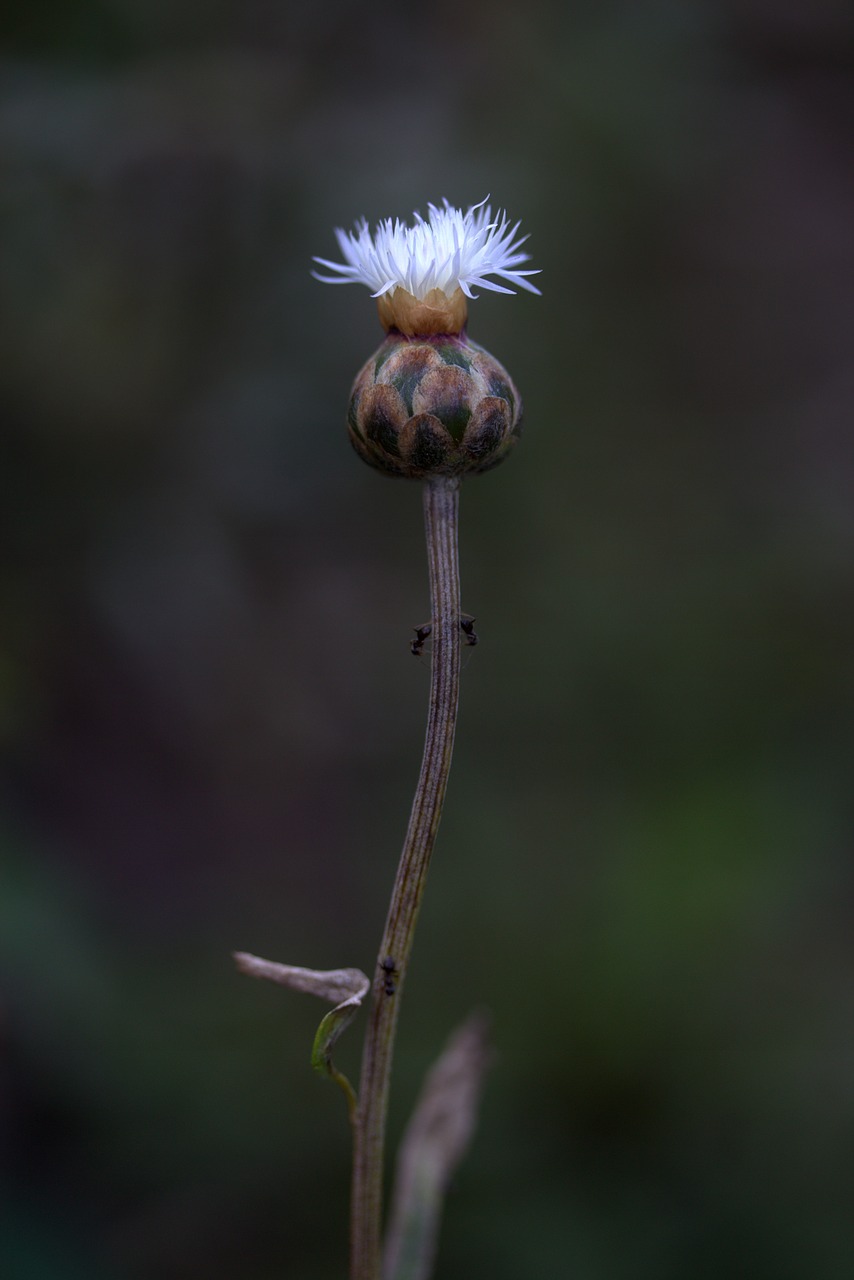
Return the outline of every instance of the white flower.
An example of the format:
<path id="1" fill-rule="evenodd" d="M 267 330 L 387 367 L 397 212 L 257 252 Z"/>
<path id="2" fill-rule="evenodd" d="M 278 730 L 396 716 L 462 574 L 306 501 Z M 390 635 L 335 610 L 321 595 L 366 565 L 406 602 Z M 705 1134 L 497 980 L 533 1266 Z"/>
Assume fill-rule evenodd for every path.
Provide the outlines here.
<path id="1" fill-rule="evenodd" d="M 365 219 L 357 222 L 355 232 L 335 231 L 345 264 L 316 257 L 314 261 L 337 274 L 329 276 L 313 272 L 317 279 L 329 283 L 364 283 L 377 298 L 399 289 L 421 302 L 436 290 L 450 299 L 458 289 L 469 298 L 474 298 L 473 287 L 509 294 L 515 290 L 487 278 L 491 276 L 538 295 L 540 291 L 526 278 L 539 272 L 519 269 L 531 256 L 518 250 L 528 236 L 517 237 L 520 223 L 511 226 L 506 214 L 500 211 L 493 220 L 491 207 L 484 201 L 464 213 L 444 200 L 441 209 L 430 203 L 428 220 L 415 211 L 413 227 L 391 217 L 380 222 L 372 235 Z"/>

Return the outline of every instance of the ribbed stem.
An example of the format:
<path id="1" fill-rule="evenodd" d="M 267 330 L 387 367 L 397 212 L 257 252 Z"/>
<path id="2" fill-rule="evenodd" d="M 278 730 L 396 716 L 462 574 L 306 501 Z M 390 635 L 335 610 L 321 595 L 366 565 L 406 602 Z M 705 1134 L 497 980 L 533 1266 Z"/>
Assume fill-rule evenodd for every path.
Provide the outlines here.
<path id="1" fill-rule="evenodd" d="M 380 1274 L 384 1139 L 391 1067 L 397 1016 L 427 871 L 441 816 L 453 748 L 459 693 L 460 640 L 460 598 L 458 556 L 458 479 L 436 478 L 425 483 L 424 504 L 432 610 L 432 653 L 429 713 L 421 770 L 392 895 L 374 977 L 371 1013 L 364 1046 L 358 1106 L 354 1122 L 354 1160 L 351 1211 L 351 1280 L 379 1280 Z"/>

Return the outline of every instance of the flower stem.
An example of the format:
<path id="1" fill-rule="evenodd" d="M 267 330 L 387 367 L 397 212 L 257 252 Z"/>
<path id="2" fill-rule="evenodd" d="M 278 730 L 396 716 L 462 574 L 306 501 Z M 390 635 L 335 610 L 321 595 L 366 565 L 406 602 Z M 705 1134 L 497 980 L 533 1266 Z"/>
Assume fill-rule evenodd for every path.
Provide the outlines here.
<path id="1" fill-rule="evenodd" d="M 432 610 L 432 654 L 429 714 L 421 769 L 374 975 L 372 1005 L 363 1053 L 360 1092 L 354 1123 L 354 1158 L 351 1215 L 351 1280 L 379 1280 L 380 1268 L 384 1136 L 397 1014 L 427 872 L 441 816 L 453 748 L 459 693 L 460 641 L 460 599 L 458 553 L 458 478 L 436 477 L 425 482 L 424 505 Z"/>

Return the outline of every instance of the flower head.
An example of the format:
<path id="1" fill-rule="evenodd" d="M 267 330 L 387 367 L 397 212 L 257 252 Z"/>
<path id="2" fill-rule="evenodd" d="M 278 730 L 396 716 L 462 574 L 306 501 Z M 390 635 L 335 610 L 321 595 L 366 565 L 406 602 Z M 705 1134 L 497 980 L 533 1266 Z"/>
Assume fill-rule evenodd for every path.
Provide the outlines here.
<path id="1" fill-rule="evenodd" d="M 354 233 L 336 229 L 336 235 L 345 263 L 335 263 L 318 257 L 313 260 L 336 275 L 312 274 L 326 283 L 364 283 L 378 300 L 381 320 L 387 329 L 395 328 L 410 336 L 460 332 L 465 324 L 467 312 L 466 298 L 475 298 L 474 287 L 510 294 L 515 290 L 487 277 L 494 277 L 535 294 L 541 292 L 526 278 L 539 272 L 519 269 L 531 256 L 518 250 L 528 237 L 517 235 L 520 224 L 511 225 L 506 213 L 499 212 L 494 219 L 486 200 L 464 212 L 444 201 L 441 208 L 430 203 L 426 220 L 416 211 L 412 227 L 391 217 L 380 222 L 372 234 L 365 219 L 357 223 Z"/>

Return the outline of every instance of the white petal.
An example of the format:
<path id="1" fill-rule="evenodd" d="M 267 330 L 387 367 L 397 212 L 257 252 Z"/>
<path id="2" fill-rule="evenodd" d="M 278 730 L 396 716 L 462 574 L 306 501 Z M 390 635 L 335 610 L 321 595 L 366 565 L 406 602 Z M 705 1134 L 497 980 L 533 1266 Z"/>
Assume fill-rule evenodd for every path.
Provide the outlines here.
<path id="1" fill-rule="evenodd" d="M 335 234 L 345 263 L 315 258 L 316 263 L 338 274 L 331 277 L 312 272 L 319 279 L 331 283 L 364 283 L 378 296 L 400 287 L 421 299 L 436 287 L 450 296 L 458 288 L 471 298 L 473 286 L 507 294 L 515 291 L 486 277 L 498 277 L 508 284 L 535 293 L 541 292 L 525 278 L 539 272 L 519 269 L 531 256 L 519 251 L 528 235 L 518 236 L 520 222 L 512 225 L 503 210 L 493 219 L 488 197 L 464 213 L 443 200 L 441 207 L 429 203 L 427 220 L 416 211 L 411 228 L 398 219 L 383 219 L 371 234 L 366 219 L 359 220 L 351 233 L 336 228 Z"/>

